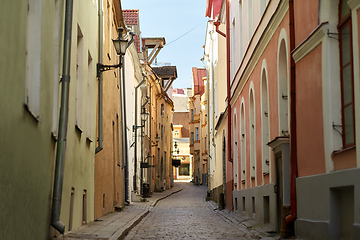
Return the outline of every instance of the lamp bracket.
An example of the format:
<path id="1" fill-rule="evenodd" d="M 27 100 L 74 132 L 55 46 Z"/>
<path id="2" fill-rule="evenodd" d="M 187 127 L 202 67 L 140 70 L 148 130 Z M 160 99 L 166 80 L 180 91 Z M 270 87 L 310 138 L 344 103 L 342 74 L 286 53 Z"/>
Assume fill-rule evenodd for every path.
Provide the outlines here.
<path id="1" fill-rule="evenodd" d="M 105 65 L 101 63 L 97 63 L 97 77 L 99 77 L 101 72 L 102 72 L 118 68 L 119 67 L 121 67 L 121 64 L 109 65 Z"/>

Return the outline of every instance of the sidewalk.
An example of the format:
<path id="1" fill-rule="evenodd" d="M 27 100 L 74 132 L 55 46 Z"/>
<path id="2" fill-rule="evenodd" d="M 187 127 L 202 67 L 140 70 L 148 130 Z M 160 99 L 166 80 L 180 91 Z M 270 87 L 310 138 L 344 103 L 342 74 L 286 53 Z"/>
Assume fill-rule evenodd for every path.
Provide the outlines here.
<path id="1" fill-rule="evenodd" d="M 55 239 L 74 240 L 92 240 L 96 239 L 101 240 L 112 240 L 123 239 L 130 230 L 145 217 L 154 206 L 161 200 L 173 194 L 182 190 L 182 188 L 176 185 L 170 189 L 166 190 L 162 192 L 153 192 L 151 198 L 145 198 L 149 201 L 145 202 L 134 202 L 127 206 L 120 212 L 115 212 L 101 217 L 75 230 L 66 233 Z"/>
<path id="2" fill-rule="evenodd" d="M 270 224 L 261 223 L 257 221 L 250 217 L 242 216 L 238 213 L 224 209 L 219 211 L 217 203 L 211 200 L 208 201 L 204 200 L 212 210 L 213 210 L 226 221 L 233 225 L 238 229 L 243 232 L 248 236 L 252 236 L 252 239 L 273 240 L 277 240 L 281 238 L 278 233 L 274 232 Z"/>

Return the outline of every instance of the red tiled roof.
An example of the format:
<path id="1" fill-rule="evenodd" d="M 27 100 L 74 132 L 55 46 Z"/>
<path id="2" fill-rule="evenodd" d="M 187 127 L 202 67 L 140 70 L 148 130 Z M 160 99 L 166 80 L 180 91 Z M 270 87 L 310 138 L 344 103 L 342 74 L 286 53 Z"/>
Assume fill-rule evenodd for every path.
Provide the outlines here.
<path id="1" fill-rule="evenodd" d="M 139 10 L 137 9 L 131 9 L 129 10 L 123 10 L 123 14 L 125 22 L 128 25 L 138 25 L 139 15 Z"/>
<path id="2" fill-rule="evenodd" d="M 184 94 L 184 90 L 182 89 L 174 88 L 176 89 L 173 89 L 172 93 L 175 94 Z"/>

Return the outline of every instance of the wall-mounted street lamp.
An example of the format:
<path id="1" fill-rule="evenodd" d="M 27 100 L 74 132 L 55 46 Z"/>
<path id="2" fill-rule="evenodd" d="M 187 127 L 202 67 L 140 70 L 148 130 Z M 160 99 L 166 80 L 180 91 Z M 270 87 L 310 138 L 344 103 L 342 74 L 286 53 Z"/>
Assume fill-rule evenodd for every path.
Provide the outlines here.
<path id="1" fill-rule="evenodd" d="M 146 108 L 144 107 L 143 106 L 141 114 L 141 118 L 142 122 L 145 122 L 147 119 L 149 115 L 149 114 L 150 113 L 146 112 Z"/>
<path id="2" fill-rule="evenodd" d="M 117 55 L 122 56 L 124 56 L 126 52 L 127 47 L 129 46 L 128 41 L 125 37 L 123 37 L 122 33 L 124 29 L 121 27 L 119 27 L 118 30 L 119 34 L 117 39 L 113 40 L 115 39 L 112 40 L 116 51 Z M 99 77 L 101 72 L 107 71 L 110 70 L 115 69 L 122 66 L 122 65 L 121 61 L 119 64 L 111 65 L 105 65 L 101 63 L 97 63 L 97 76 Z M 132 36 L 134 35 L 132 34 L 131 34 Z M 131 42 L 133 40 L 132 38 Z"/>
<path id="3" fill-rule="evenodd" d="M 175 153 L 173 152 L 177 153 L 178 156 L 180 151 L 177 144 L 177 142 L 175 142 L 174 145 L 174 151 L 171 151 L 171 153 Z"/>

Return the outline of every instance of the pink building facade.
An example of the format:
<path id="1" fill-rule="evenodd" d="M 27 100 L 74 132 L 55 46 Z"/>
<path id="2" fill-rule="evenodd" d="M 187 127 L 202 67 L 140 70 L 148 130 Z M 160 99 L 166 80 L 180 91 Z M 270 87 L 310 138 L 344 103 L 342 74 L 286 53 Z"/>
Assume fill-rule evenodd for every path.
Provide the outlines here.
<path id="1" fill-rule="evenodd" d="M 218 7 L 214 1 L 208 1 L 207 15 L 213 18 L 214 25 L 225 24 L 227 28 L 226 32 L 216 31 L 227 38 L 228 93 L 228 107 L 224 109 L 227 127 L 226 156 L 226 208 L 270 224 L 284 237 L 295 234 L 306 239 L 358 239 L 360 235 L 360 156 L 356 150 L 356 142 L 360 141 L 360 105 L 359 46 L 359 28 L 360 0 L 265 0 L 255 1 L 247 0 L 237 1 L 223 0 L 219 15 L 212 16 Z"/>

